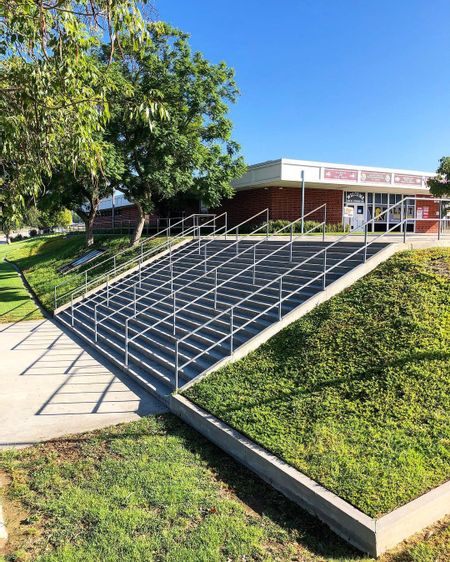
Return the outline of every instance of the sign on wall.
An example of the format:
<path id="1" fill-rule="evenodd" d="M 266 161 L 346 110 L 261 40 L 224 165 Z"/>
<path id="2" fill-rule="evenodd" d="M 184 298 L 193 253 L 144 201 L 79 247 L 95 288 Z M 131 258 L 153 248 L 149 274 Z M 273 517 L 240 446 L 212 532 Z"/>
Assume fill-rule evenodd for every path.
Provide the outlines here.
<path id="1" fill-rule="evenodd" d="M 346 202 L 349 203 L 365 203 L 365 194 L 361 192 L 347 192 L 346 195 Z"/>
<path id="2" fill-rule="evenodd" d="M 378 183 L 391 184 L 392 174 L 384 172 L 370 171 L 366 171 L 364 169 L 361 173 L 361 182 L 372 183 Z"/>
<path id="3" fill-rule="evenodd" d="M 355 170 L 343 169 L 329 168 L 325 168 L 324 173 L 324 177 L 327 179 L 334 179 L 350 181 L 358 181 L 358 172 Z"/>
<path id="4" fill-rule="evenodd" d="M 394 183 L 398 184 L 409 185 L 421 185 L 422 183 L 422 178 L 421 176 L 417 176 L 404 174 L 394 174 Z"/>

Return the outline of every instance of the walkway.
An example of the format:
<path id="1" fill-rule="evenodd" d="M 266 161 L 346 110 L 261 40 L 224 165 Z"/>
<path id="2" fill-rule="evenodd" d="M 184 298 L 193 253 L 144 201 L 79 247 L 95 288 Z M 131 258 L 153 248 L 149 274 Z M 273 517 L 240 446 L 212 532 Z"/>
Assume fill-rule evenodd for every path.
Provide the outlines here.
<path id="1" fill-rule="evenodd" d="M 63 435 L 91 430 L 122 422 L 134 420 L 142 416 L 166 411 L 164 406 L 138 386 L 119 370 L 105 364 L 104 359 L 91 350 L 87 350 L 49 319 L 29 322 L 22 321 L 10 324 L 0 324 L 0 448 L 24 446 Z"/>

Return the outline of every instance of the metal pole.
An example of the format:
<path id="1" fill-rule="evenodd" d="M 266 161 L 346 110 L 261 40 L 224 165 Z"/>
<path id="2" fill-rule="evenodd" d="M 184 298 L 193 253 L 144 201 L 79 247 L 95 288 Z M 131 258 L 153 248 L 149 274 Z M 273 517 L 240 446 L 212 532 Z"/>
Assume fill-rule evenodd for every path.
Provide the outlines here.
<path id="1" fill-rule="evenodd" d="M 269 208 L 267 208 L 266 211 L 266 241 L 269 237 Z"/>
<path id="2" fill-rule="evenodd" d="M 98 340 L 98 335 L 97 318 L 97 305 L 95 305 L 94 310 L 94 320 L 95 338 L 95 342 L 99 341 Z"/>
<path id="3" fill-rule="evenodd" d="M 325 291 L 326 285 L 326 277 L 327 259 L 327 249 L 325 249 L 324 256 L 324 263 L 323 280 L 323 288 Z"/>
<path id="4" fill-rule="evenodd" d="M 302 218 L 301 225 L 301 233 L 303 236 L 304 230 L 304 224 L 305 196 L 305 179 L 304 170 L 302 170 L 301 173 L 301 214 Z"/>
<path id="5" fill-rule="evenodd" d="M 137 313 L 137 293 L 136 284 L 134 284 L 134 313 L 135 317 Z"/>
<path id="6" fill-rule="evenodd" d="M 139 286 L 141 289 L 142 285 L 142 272 L 141 274 L 142 267 L 142 263 L 140 260 L 139 265 Z"/>
<path id="7" fill-rule="evenodd" d="M 442 221 L 441 223 L 442 210 L 441 201 L 439 201 L 439 213 L 438 230 L 438 240 L 440 240 L 441 236 L 441 229 Z"/>
<path id="8" fill-rule="evenodd" d="M 174 309 L 173 316 L 173 334 L 175 337 L 176 333 L 176 291 L 174 291 L 173 294 L 173 311 Z"/>
<path id="9" fill-rule="evenodd" d="M 291 224 L 290 231 L 290 262 L 294 261 L 293 260 L 293 224 Z"/>
<path id="10" fill-rule="evenodd" d="M 71 322 L 72 328 L 74 325 L 74 312 L 73 297 L 73 293 L 71 296 Z"/>
<path id="11" fill-rule="evenodd" d="M 129 354 L 128 346 L 129 338 L 129 331 L 128 327 L 129 321 L 128 317 L 125 321 L 125 365 L 128 366 L 129 360 L 128 354 Z"/>
<path id="12" fill-rule="evenodd" d="M 279 288 L 279 320 L 281 320 L 282 316 L 282 277 L 280 277 Z"/>
<path id="13" fill-rule="evenodd" d="M 368 233 L 368 225 L 366 222 L 365 226 L 364 245 L 364 264 L 367 260 L 367 251 Z"/>
<path id="14" fill-rule="evenodd" d="M 87 292 L 88 278 L 88 274 L 86 270 L 85 272 L 85 295 Z"/>
<path id="15" fill-rule="evenodd" d="M 406 243 L 407 225 L 407 220 L 405 217 L 405 210 L 404 208 L 405 204 L 405 200 L 402 200 L 401 209 L 401 217 L 403 233 L 403 243 Z M 406 215 L 407 217 L 407 212 Z"/>
<path id="16" fill-rule="evenodd" d="M 114 254 L 113 260 L 114 274 L 116 274 L 116 257 Z"/>
<path id="17" fill-rule="evenodd" d="M 215 273 L 215 282 L 214 301 L 214 308 L 216 311 L 217 307 L 217 293 L 218 275 L 218 270 L 216 266 Z"/>
<path id="18" fill-rule="evenodd" d="M 323 233 L 322 240 L 325 241 L 326 230 L 327 220 L 327 208 L 325 204 L 324 211 L 324 220 Z"/>
<path id="19" fill-rule="evenodd" d="M 238 254 L 239 244 L 239 226 L 237 226 L 236 229 L 236 254 Z"/>
<path id="20" fill-rule="evenodd" d="M 108 273 L 107 280 L 107 306 L 109 307 L 110 298 L 109 281 L 109 275 Z"/>
<path id="21" fill-rule="evenodd" d="M 179 386 L 179 344 L 178 340 L 176 340 L 175 345 L 175 390 L 177 393 Z"/>
<path id="22" fill-rule="evenodd" d="M 253 267 L 253 284 L 257 283 L 256 282 L 256 243 L 254 246 L 253 258 L 254 262 Z"/>
<path id="23" fill-rule="evenodd" d="M 228 224 L 227 213 L 225 213 L 225 240 L 227 240 Z"/>
<path id="24" fill-rule="evenodd" d="M 206 275 L 207 271 L 207 244 L 205 244 L 204 247 L 204 272 Z"/>
<path id="25" fill-rule="evenodd" d="M 58 308 L 57 307 L 57 288 L 55 285 L 54 290 L 54 309 Z"/>
<path id="26" fill-rule="evenodd" d="M 231 356 L 234 352 L 233 340 L 234 328 L 233 326 L 234 322 L 234 307 L 231 307 L 230 312 L 230 354 Z"/>

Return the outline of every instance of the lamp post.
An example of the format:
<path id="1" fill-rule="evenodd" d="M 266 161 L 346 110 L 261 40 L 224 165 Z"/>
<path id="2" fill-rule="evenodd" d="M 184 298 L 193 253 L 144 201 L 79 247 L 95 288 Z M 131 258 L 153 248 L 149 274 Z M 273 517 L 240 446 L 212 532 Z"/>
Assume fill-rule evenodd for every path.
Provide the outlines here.
<path id="1" fill-rule="evenodd" d="M 304 226 L 305 196 L 305 177 L 304 170 L 302 170 L 301 173 L 301 215 L 302 219 L 301 224 L 301 233 L 303 236 L 304 232 Z"/>

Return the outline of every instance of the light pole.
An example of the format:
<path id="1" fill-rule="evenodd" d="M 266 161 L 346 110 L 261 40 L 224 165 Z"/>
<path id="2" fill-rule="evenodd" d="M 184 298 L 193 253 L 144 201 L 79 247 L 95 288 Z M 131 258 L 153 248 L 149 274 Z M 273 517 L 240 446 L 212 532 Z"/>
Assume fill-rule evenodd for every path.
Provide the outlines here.
<path id="1" fill-rule="evenodd" d="M 304 232 L 304 225 L 305 195 L 305 177 L 304 170 L 302 170 L 301 173 L 301 215 L 302 219 L 301 224 L 301 233 L 303 236 Z"/>

